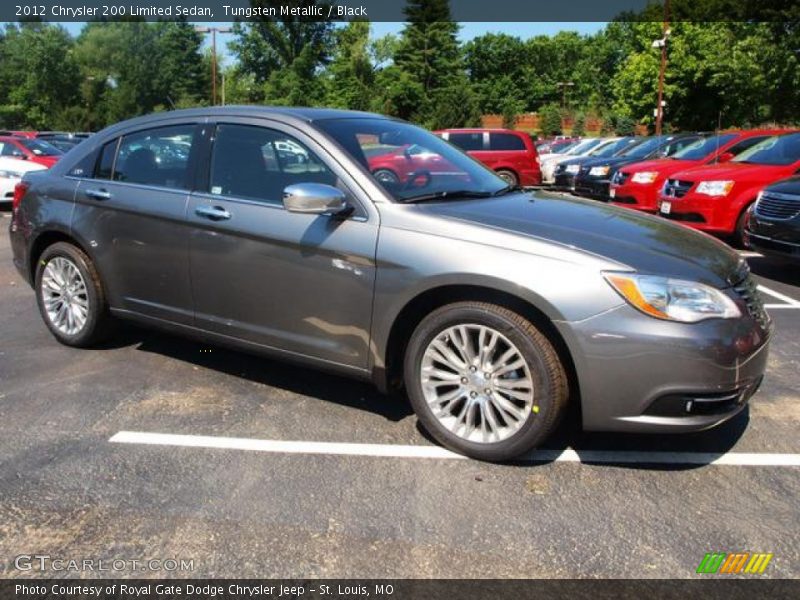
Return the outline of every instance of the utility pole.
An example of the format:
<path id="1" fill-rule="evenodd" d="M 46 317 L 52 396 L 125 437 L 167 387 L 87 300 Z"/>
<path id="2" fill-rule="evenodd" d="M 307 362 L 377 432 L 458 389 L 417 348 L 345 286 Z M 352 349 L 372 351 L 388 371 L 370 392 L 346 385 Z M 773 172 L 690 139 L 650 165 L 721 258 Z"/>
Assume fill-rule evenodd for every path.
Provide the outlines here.
<path id="1" fill-rule="evenodd" d="M 663 97 L 664 93 L 664 82 L 667 63 L 667 40 L 670 32 L 669 27 L 669 0 L 664 0 L 664 14 L 662 34 L 662 39 L 654 41 L 654 47 L 657 43 L 661 50 L 661 60 L 659 73 L 658 90 L 658 96 L 656 112 L 656 116 L 655 135 L 661 135 L 662 131 L 662 127 L 664 103 Z"/>
<path id="2" fill-rule="evenodd" d="M 217 64 L 216 41 L 216 33 L 230 33 L 233 29 L 229 27 L 217 27 L 195 26 L 195 32 L 206 34 L 211 32 L 212 40 L 211 73 L 212 86 L 211 99 L 212 106 L 217 104 Z"/>
<path id="3" fill-rule="evenodd" d="M 562 89 L 562 109 L 566 108 L 566 96 L 567 88 L 576 85 L 571 81 L 564 82 L 556 82 L 556 86 Z"/>

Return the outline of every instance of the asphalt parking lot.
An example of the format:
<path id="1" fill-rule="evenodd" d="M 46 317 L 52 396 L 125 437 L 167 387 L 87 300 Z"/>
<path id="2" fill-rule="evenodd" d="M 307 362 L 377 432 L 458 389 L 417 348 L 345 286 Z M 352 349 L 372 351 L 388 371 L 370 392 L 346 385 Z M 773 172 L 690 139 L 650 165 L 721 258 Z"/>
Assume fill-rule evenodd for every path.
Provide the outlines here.
<path id="1" fill-rule="evenodd" d="M 642 436 L 581 433 L 568 421 L 538 460 L 495 466 L 455 457 L 431 445 L 405 403 L 382 396 L 368 385 L 133 327 L 125 327 L 113 343 L 94 350 L 75 350 L 57 344 L 38 316 L 33 293 L 12 268 L 7 213 L 0 220 L 0 574 L 5 577 L 95 576 L 99 573 L 60 573 L 16 570 L 13 557 L 34 553 L 64 559 L 192 559 L 194 570 L 168 573 L 185 577 L 693 577 L 706 552 L 765 551 L 775 555 L 763 577 L 800 577 L 800 270 L 757 256 L 749 256 L 776 325 L 767 378 L 746 414 L 713 431 L 683 436 Z M 137 572 L 132 569 L 113 576 L 164 576 L 163 572 Z"/>

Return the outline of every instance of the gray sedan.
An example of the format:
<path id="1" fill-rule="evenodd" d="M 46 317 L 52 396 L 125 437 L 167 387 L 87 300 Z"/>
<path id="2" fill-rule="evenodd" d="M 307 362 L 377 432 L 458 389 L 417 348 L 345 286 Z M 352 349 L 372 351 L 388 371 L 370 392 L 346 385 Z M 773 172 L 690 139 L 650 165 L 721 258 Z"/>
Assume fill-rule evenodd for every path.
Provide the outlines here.
<path id="1" fill-rule="evenodd" d="M 656 218 L 593 202 L 520 191 L 442 139 L 408 123 L 371 114 L 319 109 L 227 107 L 161 113 L 120 123 L 93 136 L 47 172 L 28 174 L 15 190 L 11 237 L 16 267 L 34 288 L 44 322 L 58 341 L 72 346 L 89 347 L 113 332 L 113 321 L 121 318 L 226 345 L 374 381 L 383 390 L 404 389 L 424 427 L 444 446 L 482 460 L 507 460 L 545 441 L 571 402 L 576 404 L 585 429 L 650 432 L 692 431 L 711 427 L 739 413 L 759 386 L 765 370 L 771 326 L 746 265 L 737 254 L 715 239 Z"/>

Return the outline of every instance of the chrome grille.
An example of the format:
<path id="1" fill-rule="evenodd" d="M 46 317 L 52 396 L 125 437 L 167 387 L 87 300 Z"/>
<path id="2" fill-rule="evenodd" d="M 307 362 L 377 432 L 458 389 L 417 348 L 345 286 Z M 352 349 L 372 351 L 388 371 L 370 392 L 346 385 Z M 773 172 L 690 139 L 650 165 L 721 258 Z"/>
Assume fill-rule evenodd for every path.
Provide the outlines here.
<path id="1" fill-rule="evenodd" d="M 800 214 L 800 196 L 784 194 L 780 194 L 775 192 L 764 192 L 755 207 L 755 211 L 758 216 L 778 220 L 786 220 L 794 218 Z"/>
<path id="2" fill-rule="evenodd" d="M 663 196 L 670 197 L 681 198 L 687 194 L 693 185 L 693 182 L 689 181 L 683 181 L 675 179 L 668 179 L 665 183 L 663 189 Z"/>
<path id="3" fill-rule="evenodd" d="M 756 282 L 749 273 L 745 278 L 732 288 L 743 300 L 751 317 L 755 319 L 762 329 L 767 329 L 769 325 L 770 321 L 769 317 L 764 307 L 764 304 Z"/>

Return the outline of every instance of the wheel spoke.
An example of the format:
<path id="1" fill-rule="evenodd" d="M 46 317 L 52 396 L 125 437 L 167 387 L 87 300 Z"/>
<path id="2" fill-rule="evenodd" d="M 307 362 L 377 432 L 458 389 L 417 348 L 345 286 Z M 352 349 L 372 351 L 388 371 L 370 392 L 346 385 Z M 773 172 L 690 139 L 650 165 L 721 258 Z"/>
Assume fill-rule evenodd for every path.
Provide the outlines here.
<path id="1" fill-rule="evenodd" d="M 62 256 L 58 256 L 51 259 L 46 265 L 42 274 L 39 290 L 45 314 L 52 326 L 60 332 L 67 335 L 74 335 L 82 330 L 88 319 L 90 308 L 90 302 L 87 288 L 79 269 L 71 260 Z"/>

